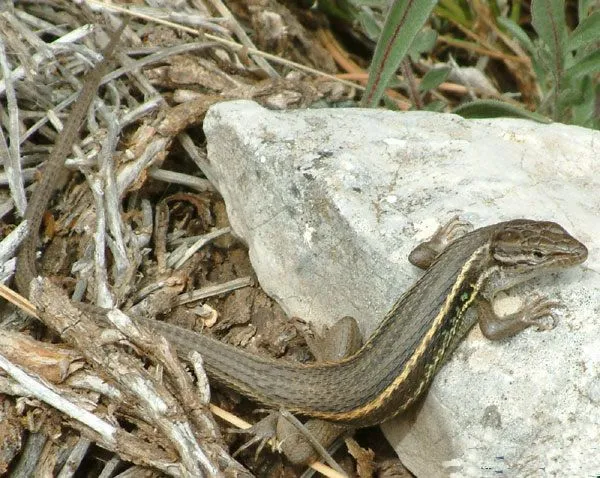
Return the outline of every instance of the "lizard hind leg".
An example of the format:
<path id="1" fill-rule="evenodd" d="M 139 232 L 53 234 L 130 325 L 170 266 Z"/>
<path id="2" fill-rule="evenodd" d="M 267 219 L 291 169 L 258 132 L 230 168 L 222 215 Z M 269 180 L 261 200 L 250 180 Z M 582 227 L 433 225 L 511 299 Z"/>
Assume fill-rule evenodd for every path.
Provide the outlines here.
<path id="1" fill-rule="evenodd" d="M 408 258 L 410 263 L 423 270 L 428 269 L 437 257 L 442 254 L 449 244 L 472 231 L 474 226 L 469 222 L 461 219 L 457 216 L 455 216 L 437 230 L 430 239 L 419 244 L 411 251 Z"/>
<path id="2" fill-rule="evenodd" d="M 322 453 L 310 441 L 316 441 L 321 449 L 330 447 L 341 435 L 348 431 L 348 427 L 317 419 L 311 419 L 299 427 L 286 417 L 284 411 L 271 411 L 267 416 L 246 430 L 230 430 L 236 433 L 248 433 L 254 436 L 235 451 L 234 456 L 253 445 L 257 443 L 256 457 L 267 443 L 271 442 L 273 447 L 281 452 L 293 463 L 297 465 L 306 465 L 317 459 Z M 309 347 L 318 361 L 335 362 L 353 354 L 361 347 L 362 343 L 357 323 L 352 317 L 343 317 L 321 336 L 311 337 L 306 337 Z"/>
<path id="3" fill-rule="evenodd" d="M 268 415 L 250 427 L 245 429 L 226 429 L 230 433 L 247 434 L 251 435 L 251 438 L 241 445 L 232 455 L 234 458 L 242 452 L 255 445 L 257 445 L 255 453 L 255 461 L 261 452 L 268 443 L 275 444 L 277 437 L 277 424 L 280 417 L 279 412 L 270 410 Z"/>

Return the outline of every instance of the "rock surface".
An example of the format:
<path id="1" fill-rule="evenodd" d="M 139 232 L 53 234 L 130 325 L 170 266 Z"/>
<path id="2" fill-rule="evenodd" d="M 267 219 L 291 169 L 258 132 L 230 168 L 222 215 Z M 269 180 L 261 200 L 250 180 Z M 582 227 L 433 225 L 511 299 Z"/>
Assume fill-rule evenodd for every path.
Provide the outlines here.
<path id="1" fill-rule="evenodd" d="M 438 375 L 420 409 L 385 424 L 384 431 L 406 466 L 418 477 L 565 476 L 600 475 L 600 289 L 598 253 L 600 230 L 600 133 L 561 124 L 544 125 L 517 119 L 468 120 L 452 115 L 349 109 L 272 112 L 246 100 L 214 105 L 205 119 L 209 164 L 205 173 L 224 196 L 232 228 L 249 246 L 251 260 L 264 290 L 278 301 L 288 313 L 324 325 L 348 314 L 356 317 L 367 336 L 403 291 L 421 274 L 405 260 L 410 250 L 454 215 L 472 221 L 476 227 L 518 217 L 555 220 L 588 246 L 591 255 L 585 264 L 566 272 L 527 283 L 499 302 L 499 311 L 518 308 L 518 297 L 545 295 L 563 302 L 558 326 L 550 332 L 526 331 L 507 341 L 489 342 L 476 326 Z"/>

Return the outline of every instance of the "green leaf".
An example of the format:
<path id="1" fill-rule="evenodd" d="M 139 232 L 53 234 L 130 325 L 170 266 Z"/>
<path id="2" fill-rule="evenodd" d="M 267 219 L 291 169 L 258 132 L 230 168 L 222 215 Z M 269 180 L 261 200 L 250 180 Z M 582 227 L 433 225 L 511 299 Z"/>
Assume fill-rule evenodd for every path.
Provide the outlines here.
<path id="1" fill-rule="evenodd" d="M 411 58 L 415 62 L 419 60 L 420 55 L 425 53 L 429 53 L 433 48 L 437 39 L 437 32 L 430 28 L 425 28 L 418 32 L 409 49 L 407 53 Z"/>
<path id="2" fill-rule="evenodd" d="M 596 115 L 595 106 L 595 96 L 594 85 L 590 77 L 584 77 L 581 83 L 580 88 L 582 95 L 581 101 L 579 103 L 572 106 L 572 123 L 575 124 L 586 127 L 593 128 Z"/>
<path id="3" fill-rule="evenodd" d="M 548 118 L 533 112 L 531 112 L 515 105 L 495 100 L 477 100 L 457 107 L 452 112 L 466 118 L 482 118 L 505 117 L 514 117 L 528 119 L 543 123 L 547 123 L 551 122 Z"/>
<path id="4" fill-rule="evenodd" d="M 510 19 L 515 23 L 520 19 L 522 6 L 522 0 L 513 0 L 512 5 L 510 13 Z"/>
<path id="5" fill-rule="evenodd" d="M 524 30 L 516 23 L 512 20 L 505 17 L 497 17 L 497 21 L 499 25 L 503 27 L 531 54 L 533 54 L 535 49 L 534 45 L 532 41 Z"/>
<path id="6" fill-rule="evenodd" d="M 438 5 L 435 8 L 435 15 L 449 20 L 462 26 L 470 28 L 473 20 L 470 17 L 470 8 L 462 2 L 454 0 L 440 0 Z"/>
<path id="7" fill-rule="evenodd" d="M 407 83 L 405 79 L 401 78 L 396 75 L 394 75 L 388 83 L 387 88 L 395 89 L 402 88 L 406 89 L 407 87 Z"/>
<path id="8" fill-rule="evenodd" d="M 532 20 L 532 24 L 541 40 L 546 44 L 550 51 L 555 63 L 555 69 L 557 72 L 562 70 L 567 34 L 566 28 L 565 7 L 564 0 L 532 0 L 531 8 Z"/>
<path id="9" fill-rule="evenodd" d="M 437 87 L 446 80 L 451 71 L 451 67 L 442 67 L 440 68 L 433 68 L 428 71 L 423 77 L 419 85 L 419 91 L 428 91 Z"/>
<path id="10" fill-rule="evenodd" d="M 371 10 L 365 7 L 366 8 L 362 8 L 357 17 L 357 19 L 362 27 L 364 32 L 370 40 L 375 41 L 379 38 L 381 31 L 381 26 L 377 22 L 373 13 Z"/>
<path id="11" fill-rule="evenodd" d="M 352 24 L 354 21 L 358 12 L 357 8 L 350 2 L 343 0 L 339 1 L 333 0 L 319 0 L 317 3 L 318 9 L 327 15 L 337 19 L 344 23 Z"/>
<path id="12" fill-rule="evenodd" d="M 448 104 L 444 102 L 439 100 L 438 100 L 430 102 L 422 109 L 425 111 L 443 112 Z"/>
<path id="13" fill-rule="evenodd" d="M 551 102 L 547 104 L 554 118 L 557 113 L 557 96 L 564 85 L 563 80 L 566 68 L 565 59 L 568 53 L 566 49 L 567 36 L 564 0 L 532 0 L 531 4 L 532 24 L 538 35 L 539 39 L 536 43 L 538 48 L 533 55 L 538 64 L 545 72 L 546 84 L 539 83 L 543 91 L 554 88 L 555 94 L 547 99 Z"/>
<path id="14" fill-rule="evenodd" d="M 367 107 L 375 107 L 379 102 L 391 77 L 395 74 L 398 67 L 405 56 L 417 33 L 423 26 L 438 0 L 395 0 L 389 11 L 373 56 L 367 86 L 363 96 L 361 104 Z"/>
<path id="15" fill-rule="evenodd" d="M 358 9 L 365 7 L 375 9 L 382 11 L 386 11 L 388 7 L 388 3 L 384 0 L 348 0 L 349 3 Z"/>
<path id="16" fill-rule="evenodd" d="M 487 2 L 489 6 L 489 11 L 491 16 L 497 17 L 501 14 L 500 10 L 498 6 L 498 1 L 496 0 L 492 0 L 491 2 Z"/>
<path id="17" fill-rule="evenodd" d="M 580 59 L 578 59 L 576 63 L 567 70 L 566 75 L 568 81 L 572 80 L 580 76 L 593 73 L 600 71 L 600 50 L 595 50 L 595 51 Z"/>
<path id="18" fill-rule="evenodd" d="M 571 34 L 568 43 L 568 50 L 575 50 L 590 43 L 600 41 L 600 11 L 596 11 L 590 16 L 584 19 L 575 29 Z"/>
<path id="19" fill-rule="evenodd" d="M 580 103 L 583 99 L 584 95 L 582 94 L 584 93 L 577 84 L 577 88 L 566 88 L 561 91 L 558 97 L 558 102 L 561 108 L 566 109 L 570 107 L 571 105 Z"/>
<path id="20" fill-rule="evenodd" d="M 397 103 L 387 95 L 383 95 L 383 102 L 385 109 L 392 111 L 400 111 L 400 110 Z"/>
<path id="21" fill-rule="evenodd" d="M 578 0 L 578 17 L 581 21 L 587 17 L 589 11 L 597 0 Z"/>

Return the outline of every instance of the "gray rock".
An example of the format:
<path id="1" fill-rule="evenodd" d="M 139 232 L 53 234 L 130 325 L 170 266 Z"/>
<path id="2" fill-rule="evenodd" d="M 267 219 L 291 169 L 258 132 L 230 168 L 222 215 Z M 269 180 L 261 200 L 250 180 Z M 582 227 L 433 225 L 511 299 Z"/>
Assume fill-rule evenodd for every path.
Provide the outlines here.
<path id="1" fill-rule="evenodd" d="M 452 115 L 420 112 L 402 113 L 374 110 L 344 109 L 273 112 L 247 101 L 216 104 L 208 113 L 204 125 L 208 146 L 209 164 L 205 172 L 224 196 L 232 228 L 249 246 L 251 260 L 264 290 L 278 301 L 287 312 L 324 326 L 347 314 L 356 317 L 367 336 L 403 291 L 421 274 L 405 260 L 410 250 L 456 214 L 479 226 L 519 217 L 557 221 L 590 248 L 588 263 L 569 271 L 528 283 L 498 302 L 499 311 L 518 308 L 519 298 L 539 294 L 563 301 L 559 324 L 553 331 L 540 332 L 530 329 L 507 341 L 489 342 L 476 326 L 438 375 L 420 409 L 384 424 L 384 431 L 407 467 L 418 476 L 587 476 L 600 474 L 600 309 L 597 246 L 600 235 L 600 132 L 558 124 L 544 125 L 517 119 L 468 120 Z"/>

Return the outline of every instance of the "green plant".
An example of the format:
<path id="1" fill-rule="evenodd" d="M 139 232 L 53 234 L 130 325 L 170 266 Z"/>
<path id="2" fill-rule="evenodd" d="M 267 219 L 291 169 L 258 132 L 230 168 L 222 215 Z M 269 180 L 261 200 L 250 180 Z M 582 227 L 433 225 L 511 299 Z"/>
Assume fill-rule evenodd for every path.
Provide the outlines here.
<path id="1" fill-rule="evenodd" d="M 373 107 L 378 105 L 389 82 L 412 45 L 413 41 L 423 26 L 438 0 L 396 0 L 392 5 L 389 10 L 374 53 L 371 65 L 368 83 L 362 101 L 362 106 Z"/>
<path id="2" fill-rule="evenodd" d="M 533 0 L 531 6 L 532 26 L 538 37 L 532 40 L 523 29 L 510 19 L 499 17 L 497 22 L 506 28 L 531 56 L 532 67 L 535 72 L 540 90 L 540 101 L 537 112 L 548 116 L 555 120 L 589 127 L 598 128 L 600 124 L 595 109 L 596 98 L 600 93 L 597 79 L 600 72 L 600 11 L 592 12 L 592 1 L 579 0 L 578 5 L 579 25 L 572 31 L 568 32 L 565 14 L 565 0 Z"/>
<path id="3" fill-rule="evenodd" d="M 536 118 L 550 117 L 554 120 L 595 128 L 600 126 L 596 105 L 600 92 L 598 81 L 600 69 L 600 13 L 597 0 L 579 0 L 577 5 L 578 25 L 569 32 L 565 10 L 565 0 L 531 0 L 531 37 L 517 22 L 523 12 L 522 1 L 513 1 L 512 8 L 503 16 L 496 1 L 488 2 L 492 20 L 519 43 L 529 57 L 536 80 L 533 91 L 537 91 L 529 105 L 535 107 L 535 115 L 514 103 L 510 104 L 502 101 L 478 100 L 460 106 L 454 111 L 465 116 L 487 117 L 503 115 Z M 433 10 L 432 24 L 439 24 L 440 19 L 467 30 L 472 29 L 477 15 L 469 9 L 469 3 L 462 0 L 419 1 L 413 0 L 397 0 L 391 6 L 381 31 L 370 69 L 370 77 L 361 105 L 371 107 L 377 106 L 399 68 L 410 74 L 406 57 L 432 50 L 429 35 L 427 44 L 422 41 L 424 37 L 422 27 Z M 425 91 L 435 88 L 445 78 L 444 74 L 432 71 L 422 79 L 420 90 Z M 412 90 L 411 94 L 415 107 L 429 109 L 429 105 L 421 105 Z M 370 22 L 370 36 L 376 36 L 380 25 Z"/>

